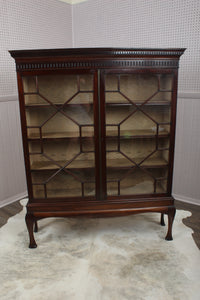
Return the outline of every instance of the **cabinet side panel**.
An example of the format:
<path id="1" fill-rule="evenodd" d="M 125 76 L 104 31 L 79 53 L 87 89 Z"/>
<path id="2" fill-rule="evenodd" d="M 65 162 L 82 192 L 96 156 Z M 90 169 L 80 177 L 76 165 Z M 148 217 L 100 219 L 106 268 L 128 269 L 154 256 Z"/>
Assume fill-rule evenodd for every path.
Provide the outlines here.
<path id="1" fill-rule="evenodd" d="M 19 100 L 20 112 L 21 124 L 22 138 L 23 144 L 24 158 L 26 171 L 27 189 L 28 187 L 29 202 L 33 198 L 32 185 L 30 173 L 30 166 L 29 155 L 27 137 L 26 119 L 25 110 L 24 98 L 23 93 L 24 93 L 23 88 L 23 84 L 21 75 L 18 71 L 17 75 L 18 87 Z"/>

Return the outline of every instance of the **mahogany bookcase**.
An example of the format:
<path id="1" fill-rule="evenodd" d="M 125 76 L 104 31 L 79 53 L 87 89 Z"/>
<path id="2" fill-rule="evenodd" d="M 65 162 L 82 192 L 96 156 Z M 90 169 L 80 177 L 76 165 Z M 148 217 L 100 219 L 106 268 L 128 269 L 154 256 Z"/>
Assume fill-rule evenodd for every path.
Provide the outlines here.
<path id="1" fill-rule="evenodd" d="M 164 214 L 168 214 L 168 228 L 166 240 L 172 240 L 172 225 L 175 214 L 174 200 L 172 196 L 172 185 L 176 114 L 177 86 L 179 59 L 185 49 L 134 49 L 112 48 L 76 48 L 72 49 L 20 50 L 10 51 L 11 56 L 15 59 L 16 63 L 24 154 L 29 198 L 27 206 L 26 222 L 30 239 L 30 248 L 36 247 L 33 231 L 37 231 L 37 220 L 48 217 L 78 217 L 82 216 L 97 217 L 120 216 L 138 213 L 151 212 L 161 213 L 161 224 L 164 225 Z"/>

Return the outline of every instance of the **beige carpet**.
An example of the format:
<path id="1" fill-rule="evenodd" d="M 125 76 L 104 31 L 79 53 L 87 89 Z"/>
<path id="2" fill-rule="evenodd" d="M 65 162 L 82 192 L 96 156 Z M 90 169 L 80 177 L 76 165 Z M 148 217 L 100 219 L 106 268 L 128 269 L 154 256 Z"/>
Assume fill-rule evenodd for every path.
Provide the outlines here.
<path id="1" fill-rule="evenodd" d="M 9 219 L 8 223 L 0 229 L 0 300 L 12 300 L 16 299 L 25 300 L 120 300 L 126 299 L 137 300 L 187 300 L 200 299 L 200 253 L 191 236 L 192 231 L 182 223 L 182 219 L 191 214 L 185 211 L 177 211 L 173 232 L 174 240 L 169 242 L 164 240 L 167 228 L 159 225 L 159 214 L 151 214 L 135 215 L 127 217 L 103 219 L 47 219 L 39 221 L 39 232 L 35 234 L 38 248 L 34 249 L 28 249 L 28 237 L 24 219 L 25 209 L 17 215 Z"/>

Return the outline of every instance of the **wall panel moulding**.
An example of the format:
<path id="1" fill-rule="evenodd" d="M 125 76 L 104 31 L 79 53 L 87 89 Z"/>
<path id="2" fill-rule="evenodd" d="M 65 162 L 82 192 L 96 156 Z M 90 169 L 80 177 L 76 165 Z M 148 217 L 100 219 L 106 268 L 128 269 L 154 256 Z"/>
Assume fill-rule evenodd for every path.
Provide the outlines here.
<path id="1" fill-rule="evenodd" d="M 72 5 L 84 2 L 89 1 L 87 0 L 59 0 L 59 1 L 67 3 Z"/>

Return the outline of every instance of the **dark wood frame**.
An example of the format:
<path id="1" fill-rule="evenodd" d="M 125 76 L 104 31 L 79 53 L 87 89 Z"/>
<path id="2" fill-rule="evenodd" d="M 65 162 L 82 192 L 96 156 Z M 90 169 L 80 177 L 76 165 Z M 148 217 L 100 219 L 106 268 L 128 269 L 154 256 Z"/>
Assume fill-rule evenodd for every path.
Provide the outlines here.
<path id="1" fill-rule="evenodd" d="M 131 214 L 149 212 L 156 212 L 161 213 L 161 225 L 164 225 L 164 214 L 168 214 L 168 231 L 166 236 L 166 240 L 172 240 L 172 225 L 175 214 L 174 200 L 171 194 L 173 170 L 176 112 L 177 87 L 179 58 L 183 53 L 185 49 L 134 49 L 112 48 L 86 48 L 84 49 L 61 49 L 39 50 L 19 50 L 9 51 L 12 57 L 14 57 L 16 62 L 21 119 L 25 164 L 26 170 L 29 199 L 27 206 L 26 222 L 30 239 L 30 248 L 37 247 L 34 237 L 33 230 L 35 224 L 35 231 L 38 231 L 37 221 L 43 218 L 50 217 L 73 217 L 78 216 L 101 217 L 129 215 Z M 94 98 L 95 140 L 96 174 L 96 197 L 84 197 L 84 202 L 81 197 L 72 198 L 65 201 L 61 198 L 56 198 L 56 202 L 49 199 L 34 199 L 32 189 L 26 122 L 25 108 L 23 91 L 22 76 L 45 74 L 57 74 L 78 73 L 90 73 L 94 74 L 94 83 L 95 89 Z M 174 73 L 173 92 L 171 110 L 171 123 L 169 165 L 168 192 L 164 194 L 153 194 L 121 196 L 110 196 L 106 197 L 105 130 L 105 110 L 103 74 L 108 72 L 132 73 L 130 72 Z"/>

